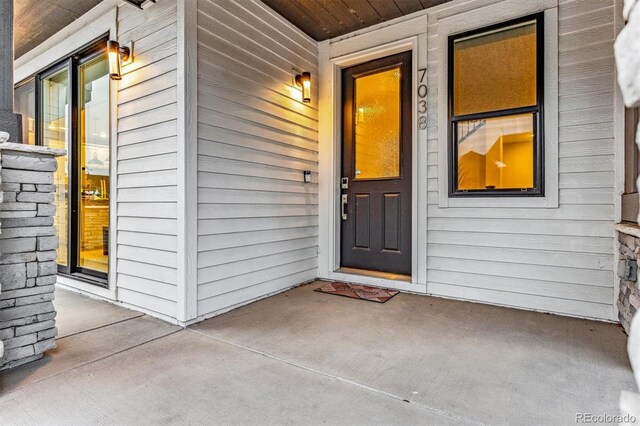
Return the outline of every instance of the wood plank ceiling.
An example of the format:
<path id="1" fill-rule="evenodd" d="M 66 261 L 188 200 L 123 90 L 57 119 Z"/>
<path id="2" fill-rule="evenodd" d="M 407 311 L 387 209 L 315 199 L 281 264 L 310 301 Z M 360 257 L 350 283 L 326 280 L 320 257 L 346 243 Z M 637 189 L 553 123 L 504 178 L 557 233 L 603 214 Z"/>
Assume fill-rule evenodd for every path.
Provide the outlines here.
<path id="1" fill-rule="evenodd" d="M 34 48 L 100 3 L 103 0 L 14 0 L 14 55 L 16 59 Z M 125 0 L 134 7 L 139 7 L 144 3 L 151 0 Z"/>
<path id="2" fill-rule="evenodd" d="M 266 4 L 314 39 L 320 41 L 346 34 L 350 32 L 383 22 L 452 0 L 261 0 Z"/>
<path id="3" fill-rule="evenodd" d="M 16 59 L 34 48 L 98 4 L 102 0 L 14 0 L 14 55 Z"/>
<path id="4" fill-rule="evenodd" d="M 262 1 L 313 38 L 320 41 L 338 36 L 440 4 L 452 0 L 262 0 Z M 14 0 L 14 31 L 15 57 L 17 58 L 32 49 L 98 4 L 102 0 Z M 131 0 L 132 4 L 145 2 L 143 0 Z"/>

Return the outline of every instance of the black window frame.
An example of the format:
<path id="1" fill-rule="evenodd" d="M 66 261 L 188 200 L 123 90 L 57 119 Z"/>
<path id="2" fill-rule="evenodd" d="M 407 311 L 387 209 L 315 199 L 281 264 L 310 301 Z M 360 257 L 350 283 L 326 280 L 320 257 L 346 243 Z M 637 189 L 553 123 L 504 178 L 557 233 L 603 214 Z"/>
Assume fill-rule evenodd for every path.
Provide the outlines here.
<path id="1" fill-rule="evenodd" d="M 79 164 L 77 160 L 79 151 L 78 112 L 79 95 L 78 90 L 78 77 L 80 65 L 87 63 L 106 52 L 106 43 L 109 39 L 109 34 L 104 34 L 68 55 L 42 69 L 14 85 L 14 90 L 34 78 L 35 84 L 35 145 L 44 146 L 42 127 L 41 113 L 42 103 L 42 91 L 41 86 L 44 79 L 62 70 L 66 70 L 68 74 L 68 92 L 70 121 L 71 125 L 68 156 L 74 161 L 67 161 L 68 168 L 67 173 L 69 177 L 68 188 L 68 225 L 67 248 L 67 265 L 57 264 L 58 274 L 64 275 L 102 287 L 108 288 L 108 272 L 102 272 L 78 266 L 79 240 L 78 230 L 80 195 L 76 187 L 79 180 Z M 111 134 L 108 142 L 111 144 Z"/>
<path id="2" fill-rule="evenodd" d="M 448 194 L 451 198 L 490 197 L 544 197 L 544 177 L 545 173 L 544 166 L 544 11 L 492 25 L 460 33 L 449 35 L 448 40 L 448 151 L 449 177 Z M 454 44 L 456 40 L 521 24 L 530 21 L 536 21 L 536 104 L 537 105 L 455 116 L 453 112 L 454 66 Z M 533 115 L 534 151 L 533 160 L 534 184 L 533 188 L 521 189 L 484 189 L 458 190 L 458 164 L 457 123 L 461 121 L 478 120 L 501 117 L 526 113 Z"/>

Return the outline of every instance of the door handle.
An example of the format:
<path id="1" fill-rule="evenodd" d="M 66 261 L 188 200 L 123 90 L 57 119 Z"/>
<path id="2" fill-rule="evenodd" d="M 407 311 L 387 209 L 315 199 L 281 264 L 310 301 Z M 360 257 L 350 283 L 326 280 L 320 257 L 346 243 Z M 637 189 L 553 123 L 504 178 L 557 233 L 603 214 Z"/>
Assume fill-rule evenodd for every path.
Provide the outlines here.
<path id="1" fill-rule="evenodd" d="M 347 218 L 346 208 L 348 201 L 348 196 L 347 194 L 343 194 L 341 197 L 341 214 L 342 220 L 346 220 Z"/>

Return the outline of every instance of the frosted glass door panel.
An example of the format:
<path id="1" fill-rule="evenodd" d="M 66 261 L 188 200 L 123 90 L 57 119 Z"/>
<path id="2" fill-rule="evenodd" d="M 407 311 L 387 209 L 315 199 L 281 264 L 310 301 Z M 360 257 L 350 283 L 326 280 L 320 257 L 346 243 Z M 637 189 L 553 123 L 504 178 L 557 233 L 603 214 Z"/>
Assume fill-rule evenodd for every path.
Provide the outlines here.
<path id="1" fill-rule="evenodd" d="M 401 72 L 400 67 L 393 67 L 382 71 L 355 77 L 355 109 L 354 113 L 355 133 L 355 174 L 354 179 L 381 179 L 398 178 L 400 174 L 400 154 Z"/>

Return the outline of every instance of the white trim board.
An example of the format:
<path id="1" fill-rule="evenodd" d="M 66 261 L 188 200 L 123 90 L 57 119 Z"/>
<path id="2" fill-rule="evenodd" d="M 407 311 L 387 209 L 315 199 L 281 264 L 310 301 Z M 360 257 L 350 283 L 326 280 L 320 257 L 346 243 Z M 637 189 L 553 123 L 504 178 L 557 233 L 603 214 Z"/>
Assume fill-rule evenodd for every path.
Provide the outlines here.
<path id="1" fill-rule="evenodd" d="M 197 316 L 197 170 L 197 149 L 198 145 L 197 134 L 198 81 L 197 46 L 197 2 L 186 0 L 177 0 L 178 13 L 177 24 L 178 47 L 177 52 L 178 129 L 177 148 L 178 185 L 177 189 L 178 203 L 177 225 L 178 229 L 178 261 L 177 310 L 176 315 L 179 322 L 189 321 Z"/>
<path id="2" fill-rule="evenodd" d="M 110 182 L 109 217 L 109 230 L 108 284 L 109 292 L 112 299 L 117 300 L 117 287 L 116 283 L 118 246 L 117 241 L 117 217 L 118 195 L 118 185 L 117 181 L 118 171 L 118 86 L 117 81 L 110 80 L 110 137 L 109 141 L 110 145 Z M 114 21 L 111 26 L 110 31 L 110 39 L 117 39 L 117 21 Z M 117 8 L 114 18 L 117 20 Z"/>

